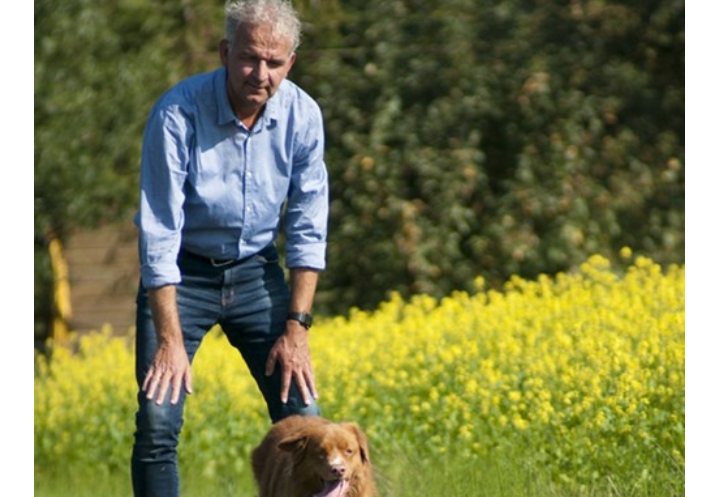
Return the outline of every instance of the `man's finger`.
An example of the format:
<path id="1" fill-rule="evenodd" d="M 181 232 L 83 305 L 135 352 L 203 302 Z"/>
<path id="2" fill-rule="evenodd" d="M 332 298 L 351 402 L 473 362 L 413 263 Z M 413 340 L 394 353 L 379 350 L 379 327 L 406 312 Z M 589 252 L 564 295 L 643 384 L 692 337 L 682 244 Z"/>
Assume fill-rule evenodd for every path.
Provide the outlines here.
<path id="1" fill-rule="evenodd" d="M 151 374 L 146 377 L 146 381 L 147 387 L 145 391 L 147 399 L 154 399 L 156 391 L 158 387 L 160 379 L 156 373 Z"/>
<path id="2" fill-rule="evenodd" d="M 284 404 L 288 402 L 290 386 L 292 379 L 292 372 L 288 370 L 283 369 L 281 377 L 281 390 L 280 394 L 282 403 Z"/>
<path id="3" fill-rule="evenodd" d="M 153 379 L 154 368 L 151 366 L 148 370 L 148 371 L 144 379 L 142 386 L 142 392 L 146 392 L 150 385 Z"/>
<path id="4" fill-rule="evenodd" d="M 184 382 L 186 391 L 189 395 L 193 393 L 192 380 L 192 376 L 191 371 L 189 368 L 186 374 L 185 373 Z"/>
<path id="5" fill-rule="evenodd" d="M 144 378 L 141 389 L 144 393 L 146 391 L 149 385 L 149 383 L 152 377 L 153 370 L 152 365 L 148 370 Z"/>
<path id="6" fill-rule="evenodd" d="M 295 380 L 298 388 L 300 391 L 303 401 L 306 406 L 311 404 L 312 400 L 311 390 L 312 388 L 306 380 L 305 374 L 302 372 L 298 372 L 295 376 Z"/>
<path id="7" fill-rule="evenodd" d="M 266 365 L 265 372 L 266 376 L 271 376 L 274 372 L 277 360 L 277 353 L 273 350 L 270 354 L 267 361 L 266 360 Z"/>
<path id="8" fill-rule="evenodd" d="M 179 376 L 174 379 L 171 384 L 171 394 L 170 402 L 173 406 L 177 403 L 180 397 L 181 391 L 183 387 L 183 377 Z"/>
<path id="9" fill-rule="evenodd" d="M 155 403 L 160 406 L 163 402 L 167 393 L 168 388 L 170 385 L 169 379 L 164 377 L 163 378 L 159 385 L 159 389 L 155 398 Z"/>
<path id="10" fill-rule="evenodd" d="M 306 382 L 313 399 L 317 400 L 319 397 L 319 395 L 316 388 L 313 371 L 311 369 L 307 374 Z"/>

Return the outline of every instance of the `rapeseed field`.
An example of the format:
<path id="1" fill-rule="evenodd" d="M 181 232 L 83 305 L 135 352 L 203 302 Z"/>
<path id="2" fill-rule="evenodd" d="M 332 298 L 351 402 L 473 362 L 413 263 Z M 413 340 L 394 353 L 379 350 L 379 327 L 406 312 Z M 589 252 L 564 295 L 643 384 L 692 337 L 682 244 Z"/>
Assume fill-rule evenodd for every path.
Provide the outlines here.
<path id="1" fill-rule="evenodd" d="M 675 265 L 665 268 L 624 248 L 625 266 L 615 268 L 602 256 L 593 256 L 575 272 L 527 280 L 512 278 L 501 291 L 486 289 L 480 277 L 473 293 L 458 292 L 439 300 L 422 295 L 406 301 L 395 295 L 373 312 L 351 311 L 348 316 L 320 319 L 311 331 L 311 344 L 323 414 L 332 419 L 357 421 L 368 434 L 381 471 L 392 476 L 393 454 L 413 454 L 413 461 L 461 461 L 465 468 L 511 453 L 529 473 L 541 472 L 559 487 L 579 494 L 601 482 L 623 490 L 616 495 L 632 494 L 631 489 L 662 485 L 665 495 L 682 495 L 684 486 L 685 390 L 685 266 Z M 35 475 L 75 465 L 93 468 L 100 474 L 126 470 L 132 441 L 135 397 L 131 338 L 112 338 L 108 331 L 81 337 L 74 348 L 55 347 L 51 362 L 37 356 L 35 384 Z M 239 355 L 217 329 L 207 336 L 193 366 L 195 393 L 189 397 L 182 439 L 181 465 L 205 476 L 249 474 L 249 454 L 269 426 L 263 402 Z"/>

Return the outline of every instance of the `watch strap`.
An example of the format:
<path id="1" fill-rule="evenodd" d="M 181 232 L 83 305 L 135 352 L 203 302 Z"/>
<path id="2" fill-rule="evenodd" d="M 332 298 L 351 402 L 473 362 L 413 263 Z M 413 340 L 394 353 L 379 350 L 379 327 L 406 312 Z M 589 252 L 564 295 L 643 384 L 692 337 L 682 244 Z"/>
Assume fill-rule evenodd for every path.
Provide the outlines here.
<path id="1" fill-rule="evenodd" d="M 313 318 L 310 313 L 300 312 L 290 312 L 286 315 L 288 320 L 294 320 L 299 322 L 303 326 L 308 329 L 312 326 Z"/>

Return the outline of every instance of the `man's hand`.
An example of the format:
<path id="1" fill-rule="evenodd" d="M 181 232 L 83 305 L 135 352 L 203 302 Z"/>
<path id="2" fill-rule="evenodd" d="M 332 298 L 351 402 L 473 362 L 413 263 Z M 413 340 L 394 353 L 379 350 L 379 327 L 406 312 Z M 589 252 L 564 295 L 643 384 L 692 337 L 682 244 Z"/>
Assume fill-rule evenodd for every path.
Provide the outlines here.
<path id="1" fill-rule="evenodd" d="M 291 383 L 294 379 L 300 391 L 305 405 L 309 405 L 313 400 L 319 397 L 316 390 L 314 374 L 310 358 L 310 352 L 308 340 L 308 331 L 300 323 L 290 320 L 287 324 L 285 333 L 277 340 L 270 353 L 266 365 L 266 376 L 272 375 L 278 362 L 281 368 L 281 401 L 287 404 Z"/>
<path id="2" fill-rule="evenodd" d="M 142 386 L 142 390 L 146 395 L 147 399 L 155 401 L 158 405 L 162 404 L 166 396 L 168 388 L 171 388 L 170 404 L 177 404 L 183 387 L 188 394 L 192 393 L 192 379 L 189 361 L 183 340 L 176 300 L 176 288 L 173 284 L 161 287 L 147 290 L 158 338 L 158 348 L 152 363 L 147 373 Z"/>
<path id="3" fill-rule="evenodd" d="M 142 390 L 146 395 L 147 400 L 154 400 L 157 405 L 163 404 L 168 388 L 171 388 L 171 394 L 170 403 L 174 405 L 178 402 L 183 387 L 188 394 L 192 393 L 192 378 L 190 365 L 184 345 L 180 343 L 172 346 L 164 344 L 159 347 L 152 364 L 149 369 L 142 386 Z"/>

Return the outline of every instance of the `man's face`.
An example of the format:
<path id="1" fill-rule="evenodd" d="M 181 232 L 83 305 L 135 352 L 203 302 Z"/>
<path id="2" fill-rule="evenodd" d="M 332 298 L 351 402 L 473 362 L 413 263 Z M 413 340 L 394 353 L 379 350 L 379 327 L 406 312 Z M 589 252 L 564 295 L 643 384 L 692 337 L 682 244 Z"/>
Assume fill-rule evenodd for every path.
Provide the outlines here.
<path id="1" fill-rule="evenodd" d="M 221 61 L 228 71 L 228 94 L 235 113 L 241 120 L 255 117 L 278 88 L 280 84 L 290 71 L 295 59 L 295 54 L 291 50 L 291 41 L 274 35 L 270 25 L 249 26 L 240 24 L 236 31 L 233 43 L 223 40 L 220 45 Z"/>

